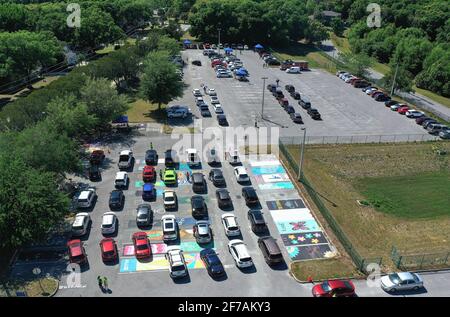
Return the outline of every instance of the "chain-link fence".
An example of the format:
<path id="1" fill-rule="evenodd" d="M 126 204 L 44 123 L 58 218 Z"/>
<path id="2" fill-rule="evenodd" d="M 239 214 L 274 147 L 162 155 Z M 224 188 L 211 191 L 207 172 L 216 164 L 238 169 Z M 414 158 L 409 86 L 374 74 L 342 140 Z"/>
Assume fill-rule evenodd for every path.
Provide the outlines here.
<path id="1" fill-rule="evenodd" d="M 362 135 L 340 136 L 307 136 L 305 140 L 305 144 L 353 144 L 376 143 L 409 143 L 429 141 L 435 141 L 442 140 L 437 136 L 426 134 L 395 134 L 391 135 Z M 280 138 L 280 142 L 283 142 L 285 144 L 302 144 L 303 140 L 302 136 L 296 136 L 294 137 L 284 137 Z"/>
<path id="2" fill-rule="evenodd" d="M 314 203 L 317 207 L 345 249 L 352 259 L 357 268 L 362 272 L 367 273 L 366 269 L 368 264 L 375 263 L 381 266 L 382 262 L 382 257 L 366 258 L 362 257 L 351 242 L 331 213 L 325 205 L 320 197 L 304 175 L 302 173 L 301 181 Z M 289 152 L 284 142 L 280 138 L 279 150 L 289 165 L 294 171 L 298 171 L 298 166 L 295 160 Z"/>
<path id="3" fill-rule="evenodd" d="M 412 269 L 417 270 L 439 268 L 450 267 L 450 251 L 433 253 L 425 254 L 409 254 L 400 252 L 394 245 L 391 251 L 391 258 L 393 262 L 396 267 L 402 270 L 410 270 Z"/>

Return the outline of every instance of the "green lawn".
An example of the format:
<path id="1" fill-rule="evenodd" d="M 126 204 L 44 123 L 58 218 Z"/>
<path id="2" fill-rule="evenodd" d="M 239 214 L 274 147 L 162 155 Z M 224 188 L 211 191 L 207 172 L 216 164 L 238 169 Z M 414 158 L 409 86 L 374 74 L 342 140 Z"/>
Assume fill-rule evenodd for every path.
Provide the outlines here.
<path id="1" fill-rule="evenodd" d="M 450 216 L 450 173 L 432 173 L 430 174 L 422 174 L 410 176 L 372 178 L 365 178 L 356 182 L 356 188 L 366 197 L 368 202 L 375 207 L 376 210 L 399 217 L 413 219 L 431 219 L 442 216 Z"/>
<path id="2" fill-rule="evenodd" d="M 358 272 L 350 260 L 342 257 L 338 258 L 307 261 L 292 262 L 291 267 L 291 273 L 300 281 L 306 282 L 310 276 L 314 281 L 329 279 L 344 278 L 354 278 L 362 275 Z"/>
<path id="3" fill-rule="evenodd" d="M 166 118 L 165 113 L 165 105 L 161 105 L 161 110 L 158 110 L 158 105 L 149 103 L 141 99 L 138 99 L 130 103 L 130 108 L 126 114 L 129 118 L 129 122 L 134 123 L 157 122 L 164 123 Z"/>

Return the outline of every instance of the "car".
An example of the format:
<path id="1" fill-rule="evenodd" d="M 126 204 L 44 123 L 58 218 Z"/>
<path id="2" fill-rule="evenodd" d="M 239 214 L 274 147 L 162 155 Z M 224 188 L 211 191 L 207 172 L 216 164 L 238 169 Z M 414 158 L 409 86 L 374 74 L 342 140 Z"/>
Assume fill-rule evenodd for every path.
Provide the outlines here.
<path id="1" fill-rule="evenodd" d="M 225 185 L 225 179 L 221 170 L 216 168 L 214 169 L 212 169 L 209 173 L 208 179 L 216 186 L 221 186 Z"/>
<path id="2" fill-rule="evenodd" d="M 281 62 L 274 57 L 270 57 L 266 59 L 266 63 L 269 65 L 272 65 L 277 66 L 281 65 Z"/>
<path id="3" fill-rule="evenodd" d="M 351 297 L 355 296 L 355 287 L 351 280 L 327 280 L 315 285 L 312 289 L 312 295 L 315 297 Z"/>
<path id="4" fill-rule="evenodd" d="M 362 91 L 366 93 L 370 90 L 373 89 L 378 90 L 378 88 L 374 86 L 370 85 L 370 86 L 365 87 L 361 89 Z"/>
<path id="5" fill-rule="evenodd" d="M 157 165 L 158 163 L 158 155 L 156 150 L 150 149 L 152 150 L 147 150 L 145 156 L 145 161 L 146 165 Z"/>
<path id="6" fill-rule="evenodd" d="M 419 118 L 424 116 L 425 114 L 422 112 L 417 110 L 411 109 L 409 110 L 405 113 L 406 117 L 411 118 Z"/>
<path id="7" fill-rule="evenodd" d="M 191 176 L 192 188 L 195 193 L 203 193 L 207 191 L 207 185 L 203 174 L 199 172 L 195 173 L 192 173 Z"/>
<path id="8" fill-rule="evenodd" d="M 267 237 L 262 237 L 258 239 L 258 245 L 262 253 L 265 260 L 268 265 L 275 265 L 283 262 L 283 258 L 282 253 L 279 247 L 274 238 L 270 236 L 265 236 Z"/>
<path id="9" fill-rule="evenodd" d="M 175 185 L 177 182 L 177 174 L 175 168 L 165 168 L 163 175 L 163 179 L 162 179 L 166 186 L 167 185 Z"/>
<path id="10" fill-rule="evenodd" d="M 384 94 L 384 92 L 379 90 L 378 91 L 374 91 L 374 92 L 368 94 L 372 97 L 373 98 L 374 98 L 380 95 Z"/>
<path id="11" fill-rule="evenodd" d="M 351 77 L 351 74 L 347 72 L 343 71 L 339 73 L 338 76 L 341 80 L 344 76 L 346 76 L 350 75 Z"/>
<path id="12" fill-rule="evenodd" d="M 437 135 L 441 132 L 450 130 L 450 127 L 446 126 L 447 125 L 437 123 L 433 123 L 433 124 L 428 125 L 427 130 L 430 134 Z"/>
<path id="13" fill-rule="evenodd" d="M 240 268 L 245 268 L 253 266 L 253 262 L 251 257 L 248 252 L 246 246 L 243 241 L 238 239 L 234 239 L 234 240 L 229 241 L 228 246 L 229 251 L 233 258 L 237 267 Z"/>
<path id="14" fill-rule="evenodd" d="M 298 103 L 302 108 L 306 110 L 310 108 L 311 108 L 311 104 L 310 100 L 306 97 L 303 96 L 298 102 Z"/>
<path id="15" fill-rule="evenodd" d="M 227 152 L 226 153 L 226 157 L 228 161 L 231 165 L 236 165 L 241 164 L 240 158 L 238 150 L 235 150 L 231 149 Z"/>
<path id="16" fill-rule="evenodd" d="M 145 201 L 152 200 L 156 199 L 156 189 L 154 184 L 150 183 L 145 183 L 142 188 L 142 199 Z"/>
<path id="17" fill-rule="evenodd" d="M 163 240 L 166 241 L 170 241 L 177 240 L 178 238 L 178 225 L 176 221 L 176 217 L 173 215 L 163 215 L 161 219 L 163 235 Z"/>
<path id="18" fill-rule="evenodd" d="M 303 120 L 300 113 L 294 112 L 295 113 L 290 113 L 290 117 L 293 122 L 298 123 L 303 123 Z"/>
<path id="19" fill-rule="evenodd" d="M 243 187 L 242 190 L 242 196 L 245 200 L 245 203 L 248 205 L 255 205 L 259 204 L 259 200 L 256 192 L 254 188 L 252 187 Z"/>
<path id="20" fill-rule="evenodd" d="M 187 150 L 186 148 L 187 163 L 189 167 L 200 167 L 201 165 L 201 163 L 200 158 L 196 149 L 194 148 L 188 148 Z"/>
<path id="21" fill-rule="evenodd" d="M 409 107 L 407 106 L 402 106 L 404 107 L 400 107 L 397 111 L 399 114 L 403 115 L 407 114 L 406 113 L 409 109 Z"/>
<path id="22" fill-rule="evenodd" d="M 311 117 L 312 119 L 316 120 L 320 120 L 321 118 L 321 116 L 317 109 L 313 108 L 309 108 L 308 107 L 307 112 Z"/>
<path id="23" fill-rule="evenodd" d="M 165 210 L 176 209 L 178 201 L 177 200 L 177 196 L 175 192 L 173 191 L 165 190 L 163 194 L 163 198 L 164 206 Z"/>
<path id="24" fill-rule="evenodd" d="M 219 72 L 215 75 L 217 75 L 217 78 L 231 78 L 232 76 L 231 72 Z"/>
<path id="25" fill-rule="evenodd" d="M 196 101 L 196 105 L 198 106 L 205 103 L 204 99 L 201 97 L 197 97 L 195 101 Z"/>
<path id="26" fill-rule="evenodd" d="M 112 238 L 104 238 L 100 241 L 99 245 L 100 247 L 102 260 L 105 262 L 113 262 L 117 261 L 118 257 L 118 250 L 117 245 L 114 239 Z"/>
<path id="27" fill-rule="evenodd" d="M 176 158 L 177 154 L 175 150 L 166 150 L 165 153 L 165 164 L 166 168 L 172 168 L 176 166 L 177 165 L 177 161 Z"/>
<path id="28" fill-rule="evenodd" d="M 208 243 L 212 241 L 212 230 L 208 222 L 209 221 L 197 221 L 195 225 L 193 227 L 193 235 L 195 238 L 197 243 L 200 244 L 204 244 Z"/>
<path id="29" fill-rule="evenodd" d="M 222 114 L 223 114 L 223 109 L 221 105 L 222 104 L 213 104 L 213 106 L 215 113 Z"/>
<path id="30" fill-rule="evenodd" d="M 219 208 L 224 209 L 224 208 L 228 208 L 232 206 L 232 202 L 231 197 L 227 189 L 217 189 L 216 192 L 216 196 L 218 203 Z"/>
<path id="31" fill-rule="evenodd" d="M 132 167 L 134 160 L 133 152 L 130 150 L 124 150 L 120 152 L 119 157 L 118 166 L 119 170 L 126 170 Z"/>
<path id="32" fill-rule="evenodd" d="M 376 87 L 368 87 L 367 89 L 363 90 L 367 95 L 369 95 L 376 91 L 378 91 L 378 88 Z"/>
<path id="33" fill-rule="evenodd" d="M 88 213 L 82 212 L 84 213 L 77 213 L 71 227 L 71 232 L 72 236 L 83 236 L 88 232 L 90 224 L 91 224 L 91 219 Z"/>
<path id="34" fill-rule="evenodd" d="M 285 111 L 289 114 L 291 114 L 295 113 L 295 108 L 293 106 L 289 105 L 285 107 L 284 106 Z"/>
<path id="35" fill-rule="evenodd" d="M 88 188 L 86 189 L 81 191 L 79 195 L 76 200 L 76 204 L 78 209 L 84 209 L 91 208 L 96 200 L 97 196 L 95 188 Z"/>
<path id="36" fill-rule="evenodd" d="M 107 212 L 103 214 L 102 218 L 101 231 L 103 235 L 105 235 L 112 234 L 116 232 L 117 226 L 118 221 L 115 213 L 113 212 Z"/>
<path id="37" fill-rule="evenodd" d="M 249 46 L 248 45 L 244 45 L 244 50 L 248 50 L 249 48 Z"/>
<path id="38" fill-rule="evenodd" d="M 285 86 L 285 90 L 289 92 L 289 93 L 294 92 L 295 92 L 295 87 L 292 85 L 288 85 L 290 84 L 286 85 Z"/>
<path id="39" fill-rule="evenodd" d="M 210 99 L 211 99 L 211 103 L 212 105 L 216 104 L 220 104 L 220 102 L 217 96 L 216 95 L 212 95 Z"/>
<path id="40" fill-rule="evenodd" d="M 200 60 L 193 60 L 192 63 L 193 65 L 198 66 L 202 66 L 202 64 Z"/>
<path id="41" fill-rule="evenodd" d="M 265 87 L 271 92 L 274 92 L 277 86 L 275 85 L 277 84 L 269 84 Z"/>
<path id="42" fill-rule="evenodd" d="M 146 227 L 151 225 L 153 221 L 153 212 L 150 205 L 148 204 L 139 204 L 136 211 L 136 223 L 138 227 Z"/>
<path id="43" fill-rule="evenodd" d="M 296 100 L 300 100 L 301 98 L 301 94 L 299 92 L 293 91 L 295 92 L 291 92 L 290 95 L 290 96 Z"/>
<path id="44" fill-rule="evenodd" d="M 138 259 L 142 259 L 150 257 L 152 253 L 150 241 L 149 240 L 146 232 L 137 232 L 132 235 L 132 240 L 134 248 L 134 253 L 136 258 Z"/>
<path id="45" fill-rule="evenodd" d="M 210 117 L 212 116 L 208 106 L 207 104 L 203 104 L 199 106 L 200 110 L 200 113 L 202 117 Z"/>
<path id="46" fill-rule="evenodd" d="M 98 165 L 92 165 L 92 163 L 89 167 L 88 171 L 88 175 L 90 180 L 93 181 L 101 180 L 101 174 L 100 169 Z"/>
<path id="47" fill-rule="evenodd" d="M 398 101 L 394 100 L 387 100 L 386 102 L 385 100 L 385 105 L 386 107 L 390 107 L 399 103 Z"/>
<path id="48" fill-rule="evenodd" d="M 67 245 L 68 249 L 69 259 L 70 263 L 72 263 L 80 265 L 86 264 L 88 262 L 86 252 L 81 240 L 77 239 L 73 239 L 69 241 L 68 241 Z"/>
<path id="49" fill-rule="evenodd" d="M 172 111 L 167 111 L 167 116 L 169 119 L 176 118 L 180 118 L 184 119 L 188 117 L 191 113 L 189 109 L 187 108 L 179 108 Z"/>
<path id="50" fill-rule="evenodd" d="M 243 183 L 251 181 L 244 166 L 238 166 L 234 168 L 234 172 L 236 179 L 238 183 Z"/>
<path id="51" fill-rule="evenodd" d="M 202 93 L 200 89 L 193 89 L 192 94 L 193 92 L 194 97 L 202 97 Z"/>
<path id="52" fill-rule="evenodd" d="M 223 227 L 224 225 L 225 234 L 229 237 L 239 236 L 241 233 L 239 226 L 237 222 L 237 218 L 234 214 L 230 213 L 225 213 L 221 216 Z"/>
<path id="53" fill-rule="evenodd" d="M 439 132 L 438 136 L 442 139 L 450 139 L 450 130 L 444 130 L 440 132 Z"/>
<path id="54" fill-rule="evenodd" d="M 383 93 L 377 95 L 373 98 L 377 101 L 381 102 L 385 102 L 391 99 L 387 94 Z"/>
<path id="55" fill-rule="evenodd" d="M 372 83 L 365 81 L 367 80 L 358 80 L 353 83 L 354 88 L 365 88 L 372 85 L 370 84 Z"/>
<path id="56" fill-rule="evenodd" d="M 210 276 L 215 277 L 220 277 L 224 275 L 225 274 L 225 270 L 223 265 L 220 260 L 217 254 L 213 249 L 208 248 L 200 251 L 200 257 L 204 264 L 207 271 Z"/>
<path id="57" fill-rule="evenodd" d="M 219 125 L 222 126 L 228 126 L 228 122 L 226 117 L 227 116 L 223 114 L 219 114 L 218 116 L 217 114 L 217 120 Z"/>
<path id="58" fill-rule="evenodd" d="M 169 265 L 169 273 L 172 278 L 180 278 L 184 277 L 188 275 L 188 272 L 185 260 L 181 248 L 178 246 L 169 246 L 167 247 L 166 256 L 167 261 L 168 259 Z"/>
<path id="59" fill-rule="evenodd" d="M 208 95 L 213 96 L 217 96 L 217 94 L 214 88 L 209 88 L 207 92 Z"/>
<path id="60" fill-rule="evenodd" d="M 125 201 L 125 196 L 122 190 L 115 190 L 111 191 L 109 199 L 109 206 L 111 210 L 119 210 L 123 208 Z"/>
<path id="61" fill-rule="evenodd" d="M 432 118 L 425 116 L 420 117 L 415 119 L 416 124 L 422 125 L 423 122 L 427 120 L 433 120 Z"/>
<path id="62" fill-rule="evenodd" d="M 119 171 L 121 172 L 117 172 L 116 175 L 114 183 L 116 188 L 127 188 L 129 184 L 129 180 L 128 173 L 123 171 Z"/>
<path id="63" fill-rule="evenodd" d="M 148 182 L 152 182 L 156 180 L 156 174 L 155 169 L 153 166 L 147 165 L 143 167 L 142 177 L 143 181 L 147 183 Z"/>
<path id="64" fill-rule="evenodd" d="M 358 80 L 359 78 L 355 76 L 347 76 L 344 81 L 346 83 L 350 83 L 355 80 Z"/>
<path id="65" fill-rule="evenodd" d="M 338 77 L 343 74 L 348 73 L 345 71 L 341 70 L 336 72 L 336 76 L 338 76 Z"/>
<path id="66" fill-rule="evenodd" d="M 207 151 L 207 158 L 208 164 L 213 165 L 219 164 L 220 162 L 219 154 L 218 153 L 216 149 L 212 148 Z"/>
<path id="67" fill-rule="evenodd" d="M 278 100 L 279 104 L 284 107 L 284 106 L 288 106 L 289 104 L 289 100 L 286 98 L 282 98 Z"/>
<path id="68" fill-rule="evenodd" d="M 95 150 L 90 153 L 89 160 L 90 164 L 95 165 L 100 165 L 103 161 L 105 159 L 105 155 L 103 150 L 97 150 L 99 149 Z"/>
<path id="69" fill-rule="evenodd" d="M 416 273 L 406 272 L 401 272 L 397 273 L 392 273 L 385 276 L 381 277 L 381 288 L 385 291 L 393 293 L 397 291 L 414 290 L 418 290 L 424 287 L 422 278 Z"/>
<path id="70" fill-rule="evenodd" d="M 286 73 L 290 73 L 295 74 L 293 73 L 300 74 L 301 72 L 301 68 L 296 66 L 292 67 L 288 67 L 290 68 L 286 69 Z"/>
<path id="71" fill-rule="evenodd" d="M 391 106 L 390 105 L 390 109 L 393 111 L 397 111 L 402 107 L 409 107 L 405 104 L 397 103 L 399 104 L 395 104 Z"/>
<path id="72" fill-rule="evenodd" d="M 373 90 L 366 91 L 366 94 L 370 96 L 373 96 L 375 94 L 381 93 L 383 92 L 377 89 L 371 89 Z"/>
<path id="73" fill-rule="evenodd" d="M 268 228 L 262 213 L 260 210 L 249 210 L 247 214 L 247 217 L 250 223 L 251 228 L 254 233 L 258 234 L 263 233 L 268 231 Z"/>
<path id="74" fill-rule="evenodd" d="M 190 198 L 191 205 L 192 217 L 196 219 L 200 218 L 204 218 L 208 216 L 208 211 L 207 206 L 203 197 L 199 195 L 195 195 Z"/>

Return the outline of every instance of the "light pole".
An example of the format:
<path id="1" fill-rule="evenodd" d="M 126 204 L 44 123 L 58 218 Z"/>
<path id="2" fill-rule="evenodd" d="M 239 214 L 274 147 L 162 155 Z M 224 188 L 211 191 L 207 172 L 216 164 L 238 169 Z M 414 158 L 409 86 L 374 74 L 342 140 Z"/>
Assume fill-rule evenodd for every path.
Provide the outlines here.
<path id="1" fill-rule="evenodd" d="M 393 96 L 394 92 L 396 79 L 399 65 L 399 64 L 397 61 L 396 70 L 394 76 L 392 85 L 391 90 L 391 96 Z"/>
<path id="2" fill-rule="evenodd" d="M 263 81 L 263 89 L 262 102 L 261 115 L 262 121 L 264 118 L 263 114 L 264 112 L 264 106 L 265 90 L 265 80 L 269 78 L 267 77 L 262 77 Z"/>
<path id="3" fill-rule="evenodd" d="M 218 28 L 218 53 L 220 56 L 220 36 L 221 28 Z"/>
<path id="4" fill-rule="evenodd" d="M 303 136 L 303 140 L 300 154 L 300 158 L 298 174 L 298 181 L 301 181 L 302 174 L 302 170 L 304 158 L 304 152 L 306 137 L 306 128 L 302 128 L 300 129 L 304 132 Z"/>

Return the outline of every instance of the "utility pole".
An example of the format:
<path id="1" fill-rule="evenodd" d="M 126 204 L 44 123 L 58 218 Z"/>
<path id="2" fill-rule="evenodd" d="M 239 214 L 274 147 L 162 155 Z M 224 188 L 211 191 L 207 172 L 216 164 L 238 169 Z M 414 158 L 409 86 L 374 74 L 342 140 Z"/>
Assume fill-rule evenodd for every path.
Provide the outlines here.
<path id="1" fill-rule="evenodd" d="M 306 137 L 306 128 L 302 128 L 300 129 L 304 132 L 303 136 L 303 140 L 300 155 L 299 167 L 298 174 L 298 181 L 301 181 L 302 174 L 302 170 L 304 158 L 304 152 Z"/>
<path id="2" fill-rule="evenodd" d="M 399 64 L 397 61 L 396 69 L 393 80 L 391 91 L 391 96 L 393 96 L 394 92 L 395 84 L 398 70 Z"/>
<path id="3" fill-rule="evenodd" d="M 221 28 L 218 28 L 218 53 L 220 56 L 220 36 Z"/>
<path id="4" fill-rule="evenodd" d="M 261 117 L 263 121 L 264 119 L 264 102 L 265 98 L 264 100 L 265 94 L 265 82 L 267 78 L 268 80 L 268 77 L 262 77 L 263 81 L 263 89 L 262 102 Z"/>

